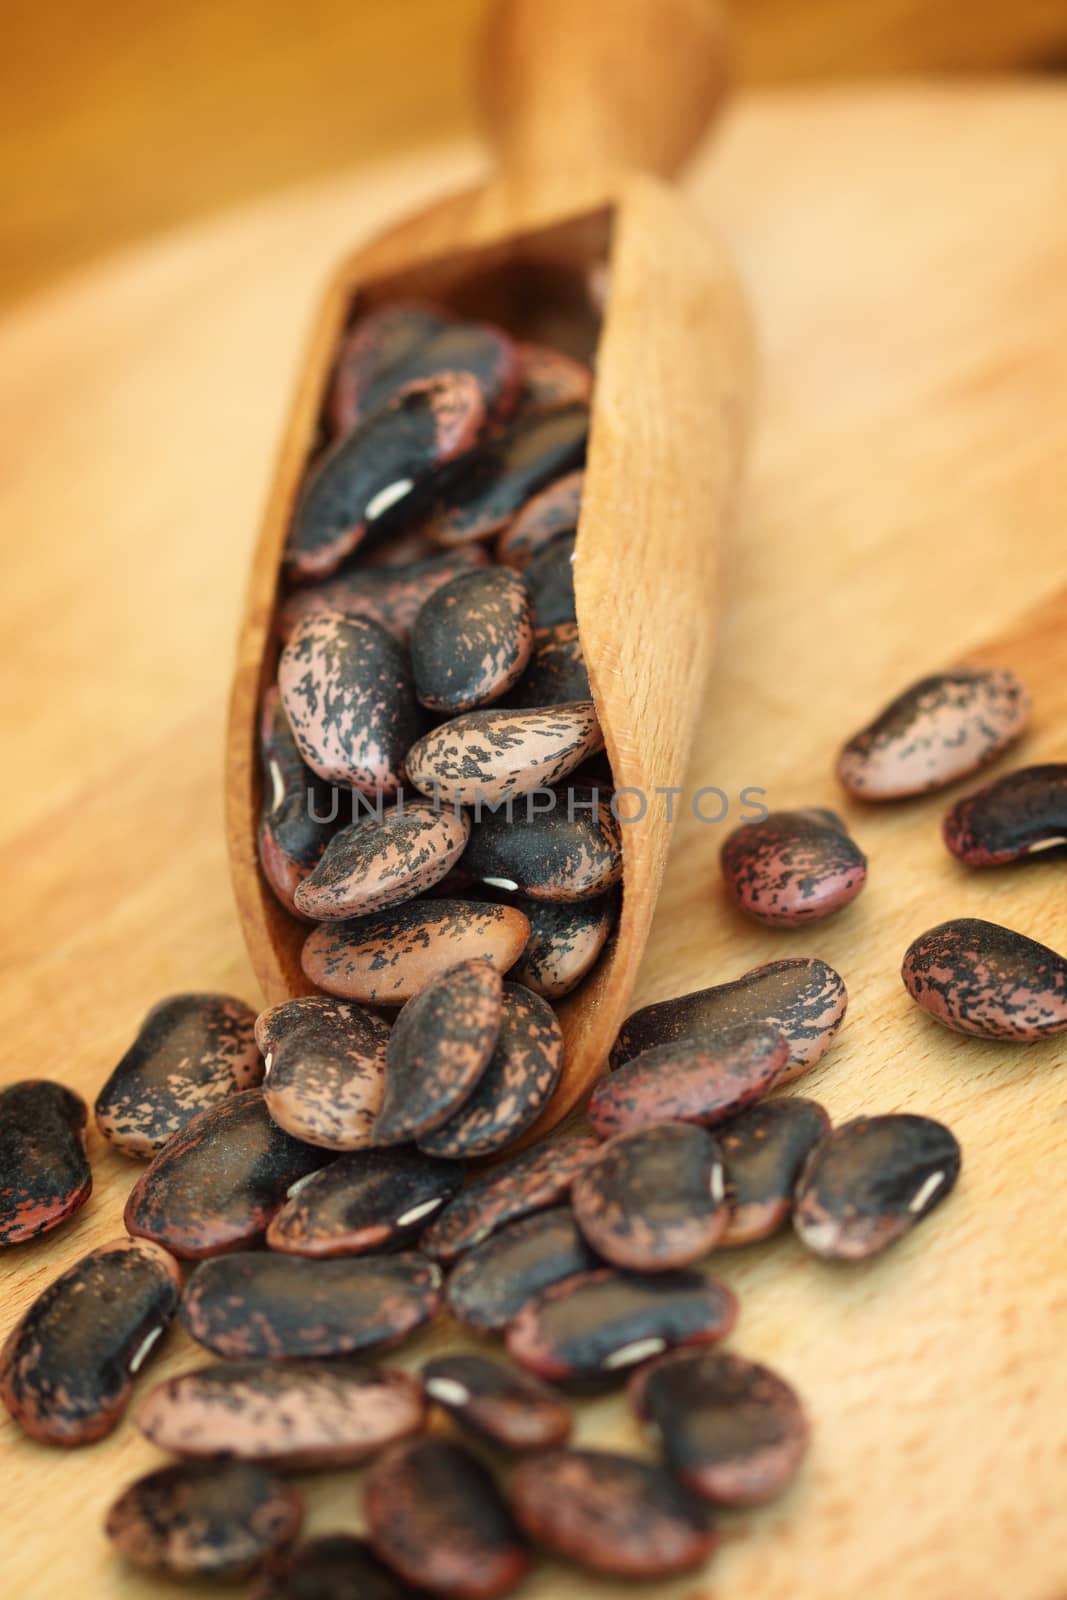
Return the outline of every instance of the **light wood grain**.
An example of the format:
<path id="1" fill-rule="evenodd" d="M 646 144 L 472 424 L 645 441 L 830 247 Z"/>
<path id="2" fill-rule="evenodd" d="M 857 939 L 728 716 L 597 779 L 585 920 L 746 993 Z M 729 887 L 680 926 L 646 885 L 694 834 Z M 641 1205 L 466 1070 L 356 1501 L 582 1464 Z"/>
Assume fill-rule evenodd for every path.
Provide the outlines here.
<path id="1" fill-rule="evenodd" d="M 773 804 L 843 804 L 829 773 L 838 740 L 911 676 L 989 641 L 1032 682 L 1037 711 L 1018 761 L 1067 755 L 1067 631 L 1057 610 L 1038 628 L 1020 619 L 1067 580 L 1063 509 L 1067 501 L 1067 251 L 1060 204 L 1067 103 L 1053 90 L 1001 89 L 761 96 L 745 103 L 688 184 L 689 198 L 723 228 L 742 266 L 763 335 L 763 425 L 728 569 L 723 629 L 689 784 L 764 785 Z M 6 464 L 3 710 L 8 764 L 0 836 L 6 909 L 0 1003 L 5 1078 L 50 1071 L 92 1096 L 151 1001 L 174 987 L 226 987 L 256 998 L 230 898 L 221 823 L 221 732 L 232 641 L 264 484 L 318 286 L 346 239 L 480 174 L 478 153 L 465 149 L 316 188 L 112 264 L 0 326 Z M 922 928 L 951 914 L 989 915 L 1064 947 L 1062 862 L 970 877 L 941 850 L 938 798 L 880 811 L 846 808 L 872 862 L 869 888 L 838 922 L 786 936 L 746 925 L 725 906 L 716 881 L 719 828 L 682 821 L 636 997 L 641 1002 L 732 976 L 779 953 L 821 953 L 844 973 L 853 1003 L 834 1050 L 800 1083 L 836 1115 L 910 1107 L 949 1119 L 966 1158 L 959 1190 L 921 1230 L 882 1261 L 840 1272 L 807 1259 L 789 1239 L 725 1259 L 720 1270 L 742 1293 L 736 1349 L 776 1363 L 806 1394 L 815 1422 L 814 1454 L 801 1482 L 776 1508 L 723 1520 L 724 1546 L 703 1578 L 657 1588 L 667 1600 L 1004 1600 L 1058 1600 L 1067 1590 L 1063 1235 L 1064 1044 L 1015 1049 L 954 1039 L 912 1008 L 896 976 L 905 944 Z M 160 1459 L 128 1429 L 75 1458 L 25 1443 L 4 1423 L 6 1514 L 0 1583 L 11 1596 L 146 1599 L 163 1591 L 114 1565 L 98 1528 L 116 1486 Z M 79 1224 L 2 1262 L 5 1321 L 78 1252 L 115 1234 L 132 1169 L 92 1140 L 98 1188 Z M 358 1525 L 358 1475 L 307 1483 L 313 1530 Z M 578 1437 L 643 1448 L 620 1405 L 583 1404 Z M 523 1592 L 563 1600 L 616 1591 L 549 1567 Z M 139 1388 L 196 1356 L 176 1334 Z"/>
<path id="2" fill-rule="evenodd" d="M 628 0 L 620 10 L 593 4 L 565 29 L 559 1 L 497 0 L 484 43 L 481 74 L 502 170 L 490 183 L 420 212 L 344 262 L 327 290 L 298 383 L 253 561 L 227 730 L 227 829 L 236 897 L 254 970 L 269 1004 L 313 992 L 299 965 L 307 926 L 281 908 L 258 867 L 257 840 L 263 793 L 257 750 L 262 694 L 275 675 L 279 644 L 273 622 L 282 553 L 318 430 L 342 330 L 364 307 L 415 300 L 497 320 L 518 338 L 559 342 L 597 363 L 588 455 L 574 557 L 577 618 L 597 712 L 615 783 L 636 804 L 656 786 L 677 787 L 684 777 L 710 657 L 720 563 L 749 429 L 753 375 L 751 328 L 740 290 L 721 245 L 651 172 L 675 170 L 719 106 L 726 73 L 724 32 L 718 13 L 701 0 Z M 565 1040 L 563 1073 L 529 1140 L 557 1123 L 592 1085 L 630 1007 L 670 843 L 672 817 L 655 802 L 640 825 L 623 828 L 624 893 L 617 929 L 592 978 L 557 1008 Z M 588 285 L 597 271 L 608 286 L 601 322 L 593 312 Z M 643 56 L 657 42 L 658 76 L 638 95 Z M 553 43 L 539 44 L 546 23 Z"/>

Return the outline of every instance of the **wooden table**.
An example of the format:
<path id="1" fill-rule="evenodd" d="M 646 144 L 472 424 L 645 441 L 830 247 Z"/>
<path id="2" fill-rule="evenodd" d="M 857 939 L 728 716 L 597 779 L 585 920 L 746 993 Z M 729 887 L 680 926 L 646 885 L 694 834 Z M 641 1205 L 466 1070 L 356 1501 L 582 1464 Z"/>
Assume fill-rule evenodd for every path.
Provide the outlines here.
<path id="1" fill-rule="evenodd" d="M 842 804 L 830 772 L 838 741 L 905 681 L 987 639 L 1032 682 L 1037 708 L 1020 760 L 1067 755 L 1067 637 L 1061 605 L 1033 625 L 1024 615 L 1067 581 L 1067 233 L 1062 222 L 1067 96 L 1053 88 L 1004 87 L 770 94 L 746 102 L 691 174 L 691 195 L 729 234 L 761 322 L 765 377 L 762 426 L 728 567 L 722 635 L 691 785 L 763 786 L 771 804 Z M 6 910 L 0 1012 L 6 1078 L 53 1074 L 92 1097 L 151 1002 L 170 989 L 218 987 L 256 998 L 231 904 L 221 825 L 221 729 L 241 582 L 315 289 L 338 251 L 423 198 L 480 171 L 480 152 L 465 147 L 336 180 L 162 241 L 24 306 L 0 328 L 5 450 L 4 715 L 7 756 L 0 847 Z M 969 876 L 942 852 L 938 799 L 878 811 L 844 808 L 872 860 L 869 890 L 840 920 L 793 936 L 755 929 L 725 908 L 715 870 L 722 830 L 688 818 L 680 828 L 638 1001 L 729 978 L 778 954 L 821 953 L 844 973 L 853 1001 L 839 1043 L 801 1083 L 838 1117 L 907 1108 L 944 1116 L 960 1135 L 966 1158 L 958 1193 L 917 1233 L 880 1262 L 839 1270 L 805 1257 L 791 1238 L 723 1258 L 720 1272 L 743 1296 L 735 1348 L 778 1365 L 808 1397 L 816 1431 L 812 1460 L 792 1494 L 764 1512 L 723 1518 L 723 1547 L 704 1580 L 659 1587 L 657 1594 L 711 1600 L 1061 1600 L 1067 1592 L 1067 1339 L 1064 1043 L 1006 1049 L 949 1036 L 911 1006 L 896 975 L 907 941 L 944 916 L 985 914 L 1064 947 L 1064 863 Z M 5 1422 L 3 1593 L 20 1597 L 140 1597 L 164 1591 L 113 1563 L 98 1526 L 117 1487 L 158 1459 L 130 1428 L 75 1458 L 22 1441 Z M 134 1169 L 92 1138 L 97 1191 L 75 1226 L 3 1260 L 5 1323 L 77 1253 L 116 1234 Z M 313 1531 L 358 1524 L 357 1474 L 307 1484 Z M 641 1448 L 622 1406 L 610 1399 L 583 1408 L 577 1437 Z M 548 1567 L 523 1592 L 563 1598 L 613 1590 Z M 191 1363 L 192 1345 L 176 1334 L 140 1386 Z"/>

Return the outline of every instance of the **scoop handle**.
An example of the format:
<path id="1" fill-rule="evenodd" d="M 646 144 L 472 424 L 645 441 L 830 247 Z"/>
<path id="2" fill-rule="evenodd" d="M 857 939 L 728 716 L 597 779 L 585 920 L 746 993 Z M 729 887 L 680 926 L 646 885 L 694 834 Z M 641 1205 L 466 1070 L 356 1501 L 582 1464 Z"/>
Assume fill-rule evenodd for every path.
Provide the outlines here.
<path id="1" fill-rule="evenodd" d="M 570 169 L 639 169 L 670 177 L 698 142 L 722 101 L 731 75 L 728 29 L 715 0 L 494 0 L 485 32 L 480 65 L 480 99 L 503 169 L 513 176 Z"/>

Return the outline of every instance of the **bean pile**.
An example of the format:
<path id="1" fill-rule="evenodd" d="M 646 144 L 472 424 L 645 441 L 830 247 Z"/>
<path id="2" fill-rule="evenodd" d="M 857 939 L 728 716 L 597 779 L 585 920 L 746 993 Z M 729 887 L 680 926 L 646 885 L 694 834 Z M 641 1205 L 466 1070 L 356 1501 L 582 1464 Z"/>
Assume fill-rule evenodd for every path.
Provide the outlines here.
<path id="1" fill-rule="evenodd" d="M 278 612 L 280 659 L 260 719 L 264 795 L 259 837 L 261 869 L 279 901 L 294 917 L 315 925 L 305 938 L 303 971 L 320 990 L 368 1005 L 399 1006 L 463 958 L 479 959 L 545 999 L 558 999 L 579 985 L 599 959 L 615 925 L 622 858 L 620 828 L 588 762 L 603 746 L 576 624 L 572 561 L 582 493 L 592 379 L 590 367 L 554 349 L 515 341 L 501 329 L 421 305 L 393 304 L 362 315 L 343 341 L 323 415 L 324 443 L 307 471 L 289 531 Z"/>
<path id="2" fill-rule="evenodd" d="M 518 1585 L 540 1549 L 597 1573 L 650 1580 L 699 1567 L 716 1546 L 715 1517 L 782 1495 L 806 1458 L 810 1422 L 787 1378 L 720 1345 L 740 1318 L 736 1295 L 704 1270 L 710 1256 L 791 1230 L 810 1255 L 840 1264 L 869 1259 L 903 1239 L 951 1194 L 961 1151 L 948 1127 L 913 1112 L 862 1116 L 836 1126 L 816 1100 L 775 1093 L 821 1060 L 841 1029 L 849 999 L 840 974 L 817 957 L 788 957 L 631 1014 L 578 1125 L 515 1153 L 560 1080 L 564 1042 L 551 1002 L 583 981 L 611 936 L 623 861 L 612 809 L 580 775 L 601 742 L 574 621 L 570 561 L 580 500 L 591 376 L 579 362 L 420 306 L 373 311 L 345 338 L 325 412 L 331 439 L 309 472 L 289 536 L 278 682 L 263 704 L 262 870 L 284 906 L 309 923 L 303 969 L 325 992 L 254 1013 L 224 994 L 178 994 L 155 1006 L 97 1096 L 94 1121 L 115 1152 L 146 1163 L 127 1198 L 124 1236 L 83 1256 L 33 1300 L 0 1350 L 0 1400 L 30 1438 L 71 1448 L 101 1438 L 121 1423 L 139 1372 L 175 1321 L 219 1361 L 172 1376 L 138 1398 L 134 1425 L 174 1461 L 125 1487 L 107 1514 L 107 1535 L 128 1562 L 171 1577 L 255 1580 L 251 1598 L 428 1594 L 490 1600 Z M 1027 696 L 1010 673 L 962 669 L 916 684 L 844 747 L 837 772 L 852 795 L 879 801 L 933 790 L 988 761 L 1022 730 Z M 906 953 L 903 980 L 920 1006 L 957 1032 L 1027 1042 L 1067 1030 L 1067 959 L 1022 935 L 968 917 L 921 934 Z M 730 834 L 721 851 L 726 895 L 742 913 L 787 930 L 844 910 L 865 885 L 868 861 L 833 810 L 779 810 Z M 70 1220 L 91 1193 L 85 1102 L 60 1084 L 34 1079 L 0 1091 L 0 1246 L 21 1245 Z M 957 802 L 944 822 L 947 847 L 968 866 L 991 867 L 1067 843 L 1067 767 L 1029 767 Z M 288 1475 L 364 1464 L 364 1538 L 346 1531 L 298 1543 L 305 1508 Z M 575 1397 L 621 1387 L 654 1459 L 571 1445 Z M 498 1349 L 435 1353 L 415 1372 L 377 1361 L 445 1315 Z M 477 807 L 575 776 L 580 809 L 481 815 Z M 338 825 L 316 809 L 336 787 L 398 800 L 391 812 Z"/>

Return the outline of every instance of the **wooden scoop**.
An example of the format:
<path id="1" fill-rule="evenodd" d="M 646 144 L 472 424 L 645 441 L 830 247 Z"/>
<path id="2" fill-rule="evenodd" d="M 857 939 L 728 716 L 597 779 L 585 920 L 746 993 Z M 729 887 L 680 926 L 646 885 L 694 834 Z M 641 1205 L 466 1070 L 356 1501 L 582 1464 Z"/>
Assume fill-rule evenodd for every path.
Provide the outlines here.
<path id="1" fill-rule="evenodd" d="M 257 741 L 260 698 L 276 669 L 278 646 L 273 627 L 281 555 L 341 336 L 355 312 L 391 300 L 428 299 L 596 361 L 591 434 L 574 564 L 577 624 L 617 789 L 631 791 L 619 809 L 642 818 L 623 824 L 624 891 L 618 932 L 591 977 L 558 1007 L 566 1040 L 565 1073 L 540 1126 L 559 1120 L 596 1077 L 627 1011 L 648 935 L 672 832 L 666 789 L 682 785 L 709 664 L 715 624 L 717 567 L 746 435 L 751 367 L 748 323 L 734 277 L 717 241 L 663 181 L 690 151 L 722 97 L 726 74 L 722 24 L 701 0 L 501 0 L 491 15 L 482 67 L 482 95 L 503 171 L 491 183 L 436 205 L 347 259 L 329 289 L 315 324 L 254 559 L 231 703 L 227 751 L 227 829 L 236 895 L 249 952 L 268 1004 L 313 991 L 299 964 L 306 929 L 279 905 L 258 869 L 256 841 L 261 795 Z M 602 321 L 596 315 L 591 281 L 604 296 Z"/>

